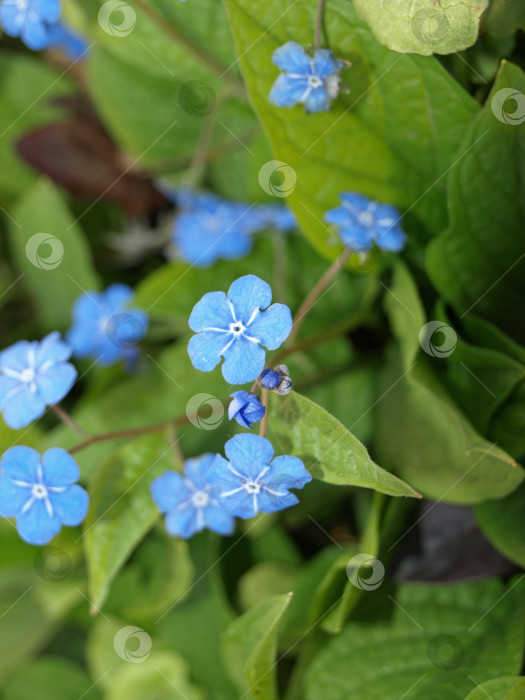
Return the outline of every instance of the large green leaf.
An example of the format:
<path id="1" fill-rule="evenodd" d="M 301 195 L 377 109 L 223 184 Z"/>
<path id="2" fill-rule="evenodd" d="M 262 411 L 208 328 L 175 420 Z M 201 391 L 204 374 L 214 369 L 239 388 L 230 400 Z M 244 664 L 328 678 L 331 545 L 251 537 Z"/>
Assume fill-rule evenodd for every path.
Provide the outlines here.
<path id="1" fill-rule="evenodd" d="M 448 184 L 451 225 L 446 231 L 431 243 L 428 249 L 427 262 L 429 275 L 442 296 L 451 303 L 459 314 L 465 316 L 472 310 L 503 328 L 512 337 L 523 340 L 525 327 L 523 309 L 514 303 L 525 291 L 525 164 L 519 155 L 525 147 L 525 132 L 519 121 L 511 122 L 516 106 L 511 94 L 525 93 L 525 77 L 520 69 L 512 64 L 504 63 L 498 74 L 496 82 L 482 111 L 467 132 L 458 153 L 462 158 L 450 173 Z"/>
<path id="2" fill-rule="evenodd" d="M 456 53 L 474 44 L 478 37 L 480 17 L 488 5 L 489 0 L 458 0 L 446 3 L 437 3 L 433 0 L 367 0 L 354 0 L 354 4 L 358 12 L 367 22 L 379 41 L 392 50 L 404 53 L 416 53 L 424 55 Z"/>
<path id="3" fill-rule="evenodd" d="M 277 700 L 276 675 L 276 660 L 277 644 L 280 621 L 290 601 L 291 594 L 274 596 L 244 614 L 231 623 L 223 635 L 222 648 L 224 660 L 230 674 L 245 697 L 258 698 L 262 700 Z"/>
<path id="4" fill-rule="evenodd" d="M 47 180 L 41 179 L 28 189 L 12 210 L 13 221 L 10 227 L 9 242 L 19 270 L 24 274 L 23 282 L 28 287 L 38 311 L 39 323 L 43 331 L 64 330 L 71 324 L 71 308 L 76 298 L 86 290 L 93 290 L 99 288 L 99 281 L 91 262 L 91 255 L 82 231 L 75 221 L 59 191 Z"/>
<path id="5" fill-rule="evenodd" d="M 365 446 L 333 416 L 320 406 L 295 391 L 285 398 L 274 396 L 269 414 L 269 423 L 272 433 L 276 438 L 283 454 L 291 454 L 301 458 L 314 477 L 326 482 L 346 486 L 359 486 L 372 489 L 394 496 L 418 496 L 417 492 L 398 478 L 387 472 L 372 461 Z"/>
<path id="6" fill-rule="evenodd" d="M 377 448 L 381 459 L 427 497 L 451 502 L 474 503 L 504 496 L 514 490 L 523 479 L 523 472 L 511 457 L 495 444 L 483 438 L 475 429 L 452 400 L 439 380 L 436 370 L 444 360 L 439 357 L 430 357 L 421 351 L 418 339 L 425 320 L 424 313 L 416 287 L 407 269 L 400 263 L 395 266 L 393 283 L 384 301 L 394 334 L 400 345 L 400 352 L 392 353 L 383 377 L 383 397 L 377 407 Z"/>
<path id="7" fill-rule="evenodd" d="M 294 168 L 297 178 L 295 188 L 286 201 L 291 205 L 305 234 L 326 256 L 335 257 L 334 240 L 322 221 L 324 212 L 338 204 L 338 193 L 354 189 L 376 199 L 392 202 L 403 210 L 410 208 L 429 231 L 439 232 L 447 222 L 442 178 L 450 167 L 467 125 L 477 110 L 477 106 L 435 60 L 414 56 L 396 56 L 377 42 L 364 22 L 358 19 L 351 3 L 346 0 L 334 0 L 326 10 L 327 45 L 340 57 L 354 64 L 343 73 L 343 80 L 350 93 L 338 96 L 329 113 L 305 114 L 301 105 L 291 109 L 277 108 L 269 102 L 268 93 L 279 72 L 271 61 L 273 50 L 291 39 L 307 47 L 312 42 L 315 22 L 315 4 L 280 0 L 225 0 L 240 58 L 239 62 L 245 78 L 252 103 L 264 126 L 276 158 Z"/>
<path id="8" fill-rule="evenodd" d="M 431 699 L 463 700 L 475 682 L 481 683 L 501 674 L 513 675 L 520 671 L 523 651 L 524 582 L 521 576 L 505 586 L 494 580 L 478 583 L 443 586 L 405 585 L 399 588 L 391 624 L 350 624 L 323 649 L 309 669 L 305 680 L 306 700 L 344 700 L 355 697 L 377 700 L 402 697 L 407 700 L 427 700 Z"/>
<path id="9" fill-rule="evenodd" d="M 159 512 L 150 494 L 150 485 L 154 479 L 169 468 L 173 468 L 175 459 L 172 447 L 162 432 L 136 439 L 112 454 L 98 466 L 89 482 L 90 508 L 84 524 L 84 539 L 89 574 L 90 596 L 93 607 L 100 608 L 107 596 L 109 585 L 130 553 L 159 517 Z"/>
<path id="10" fill-rule="evenodd" d="M 44 656 L 41 658 L 28 664 L 5 685 L 2 696 L 3 700 L 25 700 L 38 697 L 42 700 L 69 700 L 80 697 L 89 692 L 89 700 L 98 700 L 102 696 L 97 688 L 93 688 L 93 683 L 81 666 L 63 658 L 52 656 Z"/>
<path id="11" fill-rule="evenodd" d="M 508 677 L 496 678 L 480 684 L 467 695 L 465 700 L 486 700 L 487 697 L 493 700 L 523 700 L 525 697 L 525 677 L 509 676 Z"/>
<path id="12" fill-rule="evenodd" d="M 484 533 L 494 546 L 509 559 L 525 569 L 525 544 L 523 536 L 523 529 L 525 525 L 525 486 L 523 484 L 512 493 L 503 499 L 478 505 L 475 512 L 477 521 Z"/>

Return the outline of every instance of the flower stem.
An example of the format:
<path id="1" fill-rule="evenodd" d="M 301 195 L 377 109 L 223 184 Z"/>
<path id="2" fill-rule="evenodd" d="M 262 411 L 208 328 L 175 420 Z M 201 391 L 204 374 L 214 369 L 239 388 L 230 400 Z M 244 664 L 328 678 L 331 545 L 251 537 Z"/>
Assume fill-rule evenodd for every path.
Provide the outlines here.
<path id="1" fill-rule="evenodd" d="M 268 414 L 269 402 L 269 392 L 263 388 L 261 394 L 261 404 L 265 407 L 265 411 L 264 415 L 261 420 L 259 435 L 262 437 L 266 437 L 267 427 Z"/>
<path id="2" fill-rule="evenodd" d="M 75 422 L 76 421 L 62 408 L 57 404 L 55 404 L 50 407 L 55 414 L 63 423 L 74 431 L 78 434 L 83 436 L 87 436 L 90 434 Z"/>
<path id="3" fill-rule="evenodd" d="M 306 316 L 317 302 L 321 295 L 342 268 L 352 253 L 349 248 L 344 248 L 340 254 L 312 289 L 303 302 L 295 315 L 293 328 L 288 339 L 287 344 L 292 345 Z"/>
<path id="4" fill-rule="evenodd" d="M 323 21 L 324 10 L 325 0 L 319 0 L 317 8 L 315 30 L 315 37 L 314 41 L 315 49 L 321 49 L 321 37 Z"/>

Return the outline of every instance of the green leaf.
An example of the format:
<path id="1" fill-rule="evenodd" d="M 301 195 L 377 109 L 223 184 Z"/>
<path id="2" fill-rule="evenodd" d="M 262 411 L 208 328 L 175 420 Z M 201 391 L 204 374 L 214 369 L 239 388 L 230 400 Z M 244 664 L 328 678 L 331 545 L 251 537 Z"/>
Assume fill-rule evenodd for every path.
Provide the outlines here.
<path id="1" fill-rule="evenodd" d="M 24 274 L 23 283 L 28 287 L 38 312 L 38 320 L 43 331 L 58 330 L 63 331 L 71 325 L 71 308 L 76 298 L 86 290 L 97 290 L 100 284 L 91 261 L 91 255 L 82 231 L 75 221 L 59 191 L 49 181 L 42 179 L 35 183 L 13 207 L 9 238 L 10 245 L 19 271 Z"/>
<path id="2" fill-rule="evenodd" d="M 162 432 L 135 439 L 115 452 L 99 465 L 89 482 L 90 508 L 84 524 L 84 540 L 89 575 L 90 599 L 94 608 L 100 608 L 104 602 L 111 582 L 132 550 L 137 545 L 159 517 L 159 512 L 150 494 L 150 486 L 153 480 L 166 470 L 174 467 L 174 455 L 170 444 Z"/>
<path id="3" fill-rule="evenodd" d="M 350 624 L 322 650 L 309 669 L 305 681 L 305 699 L 310 700 L 346 700 L 351 697 L 379 700 L 402 697 L 407 700 L 442 698 L 461 700 L 472 689 L 473 681 L 481 683 L 499 674 L 516 674 L 520 671 L 524 636 L 524 583 L 522 575 L 505 587 L 497 580 L 455 585 L 404 585 L 399 587 L 390 624 Z M 348 659 L 355 660 L 349 673 Z"/>
<path id="4" fill-rule="evenodd" d="M 385 300 L 385 306 L 402 355 L 393 351 L 383 374 L 383 392 L 377 410 L 377 448 L 381 459 L 427 497 L 455 503 L 475 503 L 504 496 L 514 490 L 523 479 L 523 472 L 510 455 L 478 434 L 449 396 L 440 381 L 435 368 L 443 359 L 439 357 L 430 357 L 421 351 L 418 338 L 425 320 L 417 289 L 407 269 L 399 262 L 394 269 L 393 283 Z"/>
<path id="5" fill-rule="evenodd" d="M 273 596 L 288 593 L 292 588 L 299 568 L 295 565 L 279 561 L 265 561 L 252 567 L 239 579 L 238 590 L 239 601 L 243 610 L 247 610 L 256 606 Z"/>
<path id="6" fill-rule="evenodd" d="M 521 0 L 492 0 L 486 13 L 483 18 L 483 28 L 495 37 L 506 37 L 512 35 L 518 28 L 525 29 L 525 7 Z"/>
<path id="7" fill-rule="evenodd" d="M 494 547 L 504 554 L 508 559 L 525 568 L 525 542 L 523 536 L 523 529 L 525 525 L 525 484 L 522 485 L 505 498 L 478 505 L 475 511 L 477 522 Z"/>
<path id="8" fill-rule="evenodd" d="M 88 695 L 89 700 L 98 700 L 101 696 L 99 690 L 93 686 L 93 682 L 80 666 L 64 658 L 49 656 L 45 656 L 24 666 L 22 670 L 9 680 L 4 687 L 2 696 L 3 700 L 24 700 L 37 697 L 41 700 L 69 700 L 80 697 L 84 694 Z"/>
<path id="9" fill-rule="evenodd" d="M 517 676 L 508 676 L 510 677 L 497 678 L 481 683 L 466 696 L 465 700 L 486 700 L 487 697 L 493 700 L 523 700 L 525 697 L 525 678 Z"/>
<path id="10" fill-rule="evenodd" d="M 240 691 L 251 697 L 261 698 L 261 700 L 277 700 L 276 675 L 276 659 L 278 632 L 281 619 L 290 601 L 291 593 L 272 597 L 238 618 L 231 624 L 223 635 L 222 646 L 223 658 L 232 678 L 236 683 Z"/>
<path id="11" fill-rule="evenodd" d="M 416 53 L 427 56 L 433 54 L 449 54 L 463 50 L 474 44 L 478 38 L 480 17 L 488 5 L 489 0 L 460 0 L 450 3 L 443 3 L 432 0 L 396 0 L 388 2 L 387 0 L 354 0 L 354 4 L 358 12 L 368 23 L 377 39 L 391 50 L 403 53 Z"/>
<path id="12" fill-rule="evenodd" d="M 524 340 L 524 327 L 515 302 L 525 291 L 525 255 L 523 251 L 525 240 L 525 165 L 518 156 L 525 147 L 525 131 L 516 124 L 505 122 L 516 109 L 507 91 L 525 93 L 525 76 L 519 68 L 511 64 L 503 63 L 494 86 L 482 111 L 467 132 L 458 153 L 459 161 L 448 177 L 450 228 L 429 244 L 427 256 L 428 273 L 437 289 L 462 318 L 472 311 L 498 325 L 512 337 Z"/>
<path id="13" fill-rule="evenodd" d="M 269 414 L 269 424 L 283 454 L 291 454 L 302 459 L 314 477 L 332 484 L 370 488 L 394 496 L 407 496 L 418 497 L 418 493 L 407 484 L 381 468 L 371 460 L 366 449 L 358 439 L 335 418 L 317 404 L 296 392 L 292 392 L 286 398 L 274 397 Z"/>
<path id="14" fill-rule="evenodd" d="M 343 93 L 333 102 L 331 113 L 305 114 L 302 105 L 290 109 L 278 108 L 269 103 L 268 94 L 279 70 L 271 63 L 272 51 L 291 39 L 307 47 L 312 42 L 315 23 L 315 3 L 303 3 L 290 0 L 225 0 L 240 58 L 239 62 L 254 107 L 266 131 L 276 159 L 285 162 L 296 172 L 296 185 L 287 200 L 297 217 L 302 231 L 324 256 L 334 258 L 338 251 L 334 246 L 335 239 L 323 222 L 323 213 L 339 204 L 338 194 L 344 191 L 356 190 L 376 199 L 390 202 L 404 210 L 409 208 L 428 231 L 439 232 L 446 223 L 446 205 L 441 180 L 452 162 L 467 125 L 479 108 L 436 60 L 413 56 L 396 56 L 377 42 L 366 25 L 356 17 L 352 4 L 346 0 L 333 0 L 325 13 L 326 43 L 337 56 L 354 64 L 343 73 L 344 84 L 350 91 L 349 95 Z"/>

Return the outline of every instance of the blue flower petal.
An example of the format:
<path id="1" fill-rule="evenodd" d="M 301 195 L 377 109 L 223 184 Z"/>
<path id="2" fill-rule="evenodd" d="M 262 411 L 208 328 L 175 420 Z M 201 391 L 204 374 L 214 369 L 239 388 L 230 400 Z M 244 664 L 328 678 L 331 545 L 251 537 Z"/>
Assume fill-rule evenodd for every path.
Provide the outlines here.
<path id="1" fill-rule="evenodd" d="M 228 300 L 224 292 L 211 292 L 204 295 L 197 303 L 190 314 L 189 323 L 190 328 L 196 332 L 200 332 L 210 328 L 219 328 L 229 330 L 230 324 L 234 321 Z"/>
<path id="2" fill-rule="evenodd" d="M 335 59 L 333 52 L 328 49 L 316 49 L 313 60 L 315 73 L 320 77 L 325 77 L 340 72 L 344 66 L 343 62 Z"/>
<path id="3" fill-rule="evenodd" d="M 24 16 L 17 7 L 15 3 L 8 0 L 4 0 L 0 5 L 0 19 L 4 32 L 10 36 L 15 37 L 19 37 L 21 26 Z"/>
<path id="4" fill-rule="evenodd" d="M 220 362 L 222 352 L 228 344 L 232 338 L 231 334 L 209 331 L 192 336 L 188 344 L 188 352 L 192 363 L 195 368 L 204 371 L 212 371 Z M 233 345 L 237 344 L 234 341 Z"/>
<path id="5" fill-rule="evenodd" d="M 184 464 L 184 474 L 193 484 L 197 489 L 202 490 L 208 485 L 208 472 L 214 462 L 216 455 L 211 453 L 205 453 L 199 457 L 186 460 Z"/>
<path id="6" fill-rule="evenodd" d="M 14 429 L 19 429 L 28 425 L 35 420 L 42 416 L 46 408 L 45 402 L 38 394 L 34 394 L 27 388 L 23 388 L 20 392 L 10 399 L 3 409 L 3 414 L 5 422 L 8 426 Z"/>
<path id="7" fill-rule="evenodd" d="M 273 84 L 269 94 L 269 99 L 275 106 L 282 107 L 291 108 L 302 101 L 305 94 L 308 88 L 308 83 L 307 78 L 297 78 L 291 77 L 285 74 L 280 74 Z"/>
<path id="8" fill-rule="evenodd" d="M 60 0 L 31 0 L 31 8 L 38 16 L 42 21 L 48 24 L 53 24 L 59 21 L 61 10 Z"/>
<path id="9" fill-rule="evenodd" d="M 371 232 L 364 228 L 356 225 L 345 225 L 340 229 L 339 234 L 344 244 L 353 250 L 358 251 L 368 250 L 372 249 L 373 239 Z"/>
<path id="10" fill-rule="evenodd" d="M 14 484 L 11 478 L 4 474 L 0 474 L 0 516 L 5 517 L 14 517 L 18 515 L 31 496 L 31 490 L 28 488 L 21 487 Z"/>
<path id="11" fill-rule="evenodd" d="M 301 488 L 312 480 L 312 476 L 306 469 L 303 463 L 299 458 L 287 455 L 277 457 L 271 462 L 269 475 L 273 484 L 279 482 L 286 486 L 287 489 L 294 488 Z"/>
<path id="12" fill-rule="evenodd" d="M 49 42 L 48 33 L 46 25 L 42 23 L 33 21 L 30 17 L 26 16 L 22 24 L 20 35 L 23 42 L 31 49 L 36 51 L 41 50 L 47 47 Z"/>
<path id="13" fill-rule="evenodd" d="M 221 535 L 229 535 L 233 533 L 235 526 L 235 519 L 225 510 L 221 506 L 211 503 L 203 510 L 204 522 L 205 526 Z"/>
<path id="14" fill-rule="evenodd" d="M 43 373 L 37 376 L 36 381 L 40 395 L 49 406 L 60 401 L 67 395 L 74 384 L 78 373 L 74 366 L 68 363 L 64 363 L 60 365 L 49 369 Z"/>
<path id="15" fill-rule="evenodd" d="M 333 209 L 329 210 L 325 213 L 323 217 L 326 222 L 332 225 L 341 226 L 345 225 L 348 221 L 350 216 L 348 208 L 344 206 L 340 206 Z"/>
<path id="16" fill-rule="evenodd" d="M 371 200 L 363 194 L 355 192 L 344 192 L 339 195 L 341 202 L 346 205 L 355 212 L 356 216 L 359 212 L 367 210 L 371 202 Z"/>
<path id="17" fill-rule="evenodd" d="M 330 109 L 331 100 L 326 91 L 325 86 L 319 86 L 319 87 L 312 89 L 308 96 L 304 101 L 305 108 L 307 112 L 315 112 L 326 111 Z"/>
<path id="18" fill-rule="evenodd" d="M 153 499 L 161 512 L 165 513 L 174 508 L 191 499 L 192 493 L 181 474 L 175 472 L 171 470 L 161 475 L 154 480 L 150 488 Z"/>
<path id="19" fill-rule="evenodd" d="M 244 489 L 239 490 L 240 483 L 235 488 L 230 491 L 226 491 L 220 496 L 219 501 L 222 506 L 230 515 L 244 519 L 248 519 L 253 517 L 258 513 L 257 501 L 252 495 L 247 493 Z"/>
<path id="20" fill-rule="evenodd" d="M 37 451 L 27 446 L 17 445 L 7 450 L 0 461 L 0 468 L 3 474 L 12 479 L 23 481 L 30 483 L 36 483 L 38 480 L 38 467 L 40 463 L 40 456 Z"/>
<path id="21" fill-rule="evenodd" d="M 282 510 L 297 504 L 299 500 L 296 495 L 283 490 L 281 491 L 275 488 L 274 489 L 271 484 L 268 488 L 262 488 L 258 496 L 258 502 L 259 510 L 264 513 L 270 513 Z"/>
<path id="22" fill-rule="evenodd" d="M 5 369 L 9 369 L 18 372 L 23 372 L 28 366 L 28 355 L 29 351 L 37 347 L 36 343 L 31 343 L 27 341 L 19 341 L 0 353 L 0 370 Z"/>
<path id="23" fill-rule="evenodd" d="M 72 353 L 72 349 L 70 345 L 62 341 L 59 332 L 52 332 L 45 337 L 39 344 L 36 353 L 36 365 L 40 366 L 45 363 L 52 361 L 59 362 L 63 362 L 69 359 Z"/>
<path id="24" fill-rule="evenodd" d="M 43 475 L 43 481 L 46 486 L 55 487 L 69 486 L 74 483 L 79 479 L 80 473 L 78 465 L 73 457 L 64 449 L 58 447 L 54 447 L 47 450 L 42 457 Z"/>
<path id="25" fill-rule="evenodd" d="M 103 297 L 104 297 L 104 302 L 113 313 L 122 311 L 134 296 L 134 292 L 132 288 L 127 285 L 117 283 L 111 285 L 105 289 Z"/>
<path id="26" fill-rule="evenodd" d="M 241 321 L 246 325 L 251 319 L 253 312 L 257 309 L 265 309 L 270 305 L 272 298 L 272 293 L 270 285 L 258 277 L 250 274 L 239 278 L 232 283 L 230 287 L 227 295 L 234 308 L 237 321 Z"/>
<path id="27" fill-rule="evenodd" d="M 248 334 L 259 339 L 260 343 L 270 350 L 275 350 L 284 342 L 289 335 L 292 329 L 293 323 L 290 309 L 286 305 L 280 304 L 274 304 L 265 311 L 261 313 L 249 327 Z"/>
<path id="28" fill-rule="evenodd" d="M 9 401 L 11 397 L 15 395 L 24 386 L 19 380 L 4 375 L 0 375 L 0 411 L 5 401 Z"/>
<path id="29" fill-rule="evenodd" d="M 263 468 L 269 465 L 274 453 L 274 449 L 270 441 L 260 436 L 253 434 L 242 434 L 235 436 L 226 442 L 225 447 L 225 453 L 235 469 L 247 477 L 253 479 L 257 478 Z"/>
<path id="30" fill-rule="evenodd" d="M 393 228 L 378 234 L 376 238 L 377 245 L 384 250 L 398 252 L 404 248 L 406 241 L 406 236 L 403 231 L 397 228 Z"/>
<path id="31" fill-rule="evenodd" d="M 54 511 L 55 516 L 60 520 L 62 524 L 69 526 L 77 526 L 83 521 L 87 514 L 89 503 L 89 498 L 87 492 L 80 486 L 76 484 L 69 487 L 63 492 L 49 492 L 49 500 Z"/>
<path id="32" fill-rule="evenodd" d="M 311 75 L 311 60 L 301 45 L 294 41 L 290 41 L 275 50 L 272 56 L 272 62 L 283 71 L 294 74 L 300 74 Z"/>
<path id="33" fill-rule="evenodd" d="M 43 545 L 48 543 L 61 529 L 61 523 L 58 517 L 50 517 L 48 513 L 43 499 L 35 501 L 29 509 L 24 513 L 19 514 L 16 521 L 18 531 L 22 539 L 30 544 L 37 545 Z"/>
<path id="34" fill-rule="evenodd" d="M 243 475 L 242 466 L 238 464 L 238 468 L 234 471 L 229 462 L 221 455 L 217 453 L 212 464 L 207 473 L 208 483 L 214 495 L 218 498 L 221 493 L 233 490 L 240 486 L 240 478 L 239 474 Z"/>
<path id="35" fill-rule="evenodd" d="M 198 525 L 197 511 L 189 504 L 178 509 L 170 510 L 167 514 L 165 519 L 166 529 L 170 535 L 187 539 L 191 537 L 197 532 L 203 528 Z"/>
<path id="36" fill-rule="evenodd" d="M 238 336 L 224 354 L 225 360 L 222 366 L 222 373 L 225 380 L 230 384 L 244 384 L 255 380 L 263 370 L 265 362 L 265 351 L 258 343 L 250 341 L 242 336 Z M 195 339 L 206 334 L 200 334 L 200 336 L 194 336 Z M 193 365 L 200 369 L 195 363 L 192 358 Z"/>

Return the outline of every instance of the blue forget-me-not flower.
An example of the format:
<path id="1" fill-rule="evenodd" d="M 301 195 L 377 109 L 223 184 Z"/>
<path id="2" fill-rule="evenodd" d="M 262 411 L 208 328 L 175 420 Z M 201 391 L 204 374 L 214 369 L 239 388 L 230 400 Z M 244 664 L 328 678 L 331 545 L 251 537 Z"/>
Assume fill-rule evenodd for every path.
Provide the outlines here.
<path id="1" fill-rule="evenodd" d="M 31 544 L 38 545 L 45 545 L 60 531 L 62 526 L 78 526 L 84 519 L 88 509 L 88 493 L 76 483 L 79 477 L 79 469 L 74 459 L 64 450 L 57 447 L 47 450 L 41 458 L 39 453 L 33 449 L 25 446 L 16 446 L 6 451 L 0 463 L 0 515 L 4 517 L 15 517 L 18 531 L 23 540 Z"/>
<path id="2" fill-rule="evenodd" d="M 212 371 L 224 357 L 222 372 L 226 381 L 231 384 L 242 384 L 255 380 L 264 368 L 265 354 L 264 346 L 270 350 L 275 350 L 285 341 L 293 327 L 290 309 L 284 304 L 271 304 L 272 294 L 270 286 L 255 275 L 246 275 L 234 281 L 230 287 L 227 295 L 223 292 L 212 292 L 205 294 L 192 310 L 189 321 L 190 328 L 197 333 L 189 340 L 188 351 L 192 364 L 201 371 Z"/>
<path id="3" fill-rule="evenodd" d="M 234 529 L 234 518 L 224 510 L 213 493 L 208 476 L 210 468 L 215 458 L 215 454 L 207 453 L 198 458 L 186 460 L 184 467 L 184 476 L 173 471 L 168 471 L 155 479 L 151 486 L 151 491 L 154 501 L 161 512 L 166 514 L 165 522 L 167 530 L 171 535 L 187 539 L 205 528 L 212 530 L 222 535 L 230 535 Z"/>
<path id="4" fill-rule="evenodd" d="M 58 22 L 61 14 L 60 0 L 3 0 L 0 6 L 0 21 L 6 34 L 13 37 L 19 37 L 31 50 L 40 50 L 47 47 L 49 43 L 49 32 L 51 27 Z"/>
<path id="5" fill-rule="evenodd" d="M 346 246 L 357 251 L 371 250 L 374 241 L 379 248 L 390 251 L 400 251 L 405 245 L 406 236 L 401 227 L 401 216 L 394 206 L 374 201 L 359 193 L 346 192 L 340 194 L 342 206 L 327 211 L 324 216 L 325 221 L 338 227 L 340 237 Z"/>
<path id="6" fill-rule="evenodd" d="M 269 440 L 254 434 L 243 434 L 235 436 L 226 442 L 225 451 L 227 459 L 217 455 L 208 475 L 209 480 L 219 495 L 219 501 L 227 511 L 233 515 L 246 519 L 255 516 L 258 512 L 269 513 L 284 509 L 298 503 L 297 497 L 289 489 L 299 489 L 313 479 L 299 458 L 287 455 L 274 458 L 274 449 Z"/>
<path id="7" fill-rule="evenodd" d="M 246 391 L 241 390 L 235 392 L 230 395 L 233 399 L 230 404 L 228 410 L 228 416 L 230 420 L 235 419 L 240 426 L 251 429 L 251 425 L 260 421 L 265 413 L 265 408 L 262 404 L 258 396 Z"/>
<path id="8" fill-rule="evenodd" d="M 77 299 L 73 308 L 73 325 L 67 335 L 68 342 L 72 345 L 75 356 L 82 358 L 91 357 L 102 365 L 110 365 L 122 359 L 131 360 L 138 354 L 137 345 L 147 332 L 148 326 L 148 316 L 143 310 L 127 308 L 135 292 L 131 287 L 121 284 L 113 284 L 102 292 L 86 292 Z"/>
<path id="9" fill-rule="evenodd" d="M 290 108 L 298 104 L 303 104 L 306 112 L 316 112 L 329 110 L 332 100 L 337 97 L 340 87 L 340 80 L 339 73 L 345 66 L 345 62 L 336 59 L 330 49 L 316 49 L 313 58 L 308 55 L 300 44 L 290 41 L 275 50 L 272 59 L 273 63 L 283 71 L 278 77 L 271 90 L 269 96 L 270 101 L 277 106 Z"/>
<path id="10" fill-rule="evenodd" d="M 0 353 L 0 409 L 8 426 L 15 429 L 24 427 L 41 416 L 47 407 L 56 403 L 66 396 L 75 382 L 77 372 L 74 366 L 67 361 L 73 352 L 71 346 L 62 341 L 58 332 L 53 332 L 40 341 L 20 341 Z"/>

